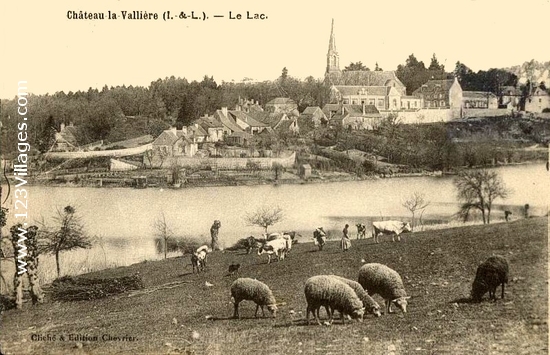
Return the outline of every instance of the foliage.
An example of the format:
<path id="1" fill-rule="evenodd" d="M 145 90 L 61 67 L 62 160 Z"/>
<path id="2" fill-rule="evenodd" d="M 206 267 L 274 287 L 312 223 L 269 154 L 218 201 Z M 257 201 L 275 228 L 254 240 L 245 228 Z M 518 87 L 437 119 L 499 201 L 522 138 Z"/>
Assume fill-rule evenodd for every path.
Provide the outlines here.
<path id="1" fill-rule="evenodd" d="M 342 70 L 344 71 L 370 71 L 370 69 L 364 65 L 361 61 L 357 61 L 359 62 L 352 62 L 347 66 Z"/>
<path id="2" fill-rule="evenodd" d="M 283 220 L 284 216 L 283 211 L 279 206 L 261 206 L 255 211 L 245 214 L 244 220 L 250 225 L 255 225 L 264 228 L 264 232 L 267 233 L 269 227 Z"/>
<path id="3" fill-rule="evenodd" d="M 404 201 L 402 202 L 402 206 L 411 212 L 412 216 L 411 227 L 414 231 L 415 223 L 415 213 L 420 210 L 420 223 L 422 223 L 422 215 L 425 209 L 430 203 L 429 201 L 425 200 L 425 194 L 416 191 Z"/>
<path id="4" fill-rule="evenodd" d="M 396 75 L 399 79 L 406 87 L 407 95 L 411 95 L 414 91 L 431 79 L 446 79 L 449 75 L 444 70 L 444 66 L 440 66 L 434 53 L 431 62 L 430 67 L 426 68 L 423 61 L 419 61 L 412 53 L 407 59 L 405 65 L 400 64 L 397 68 Z"/>
<path id="5" fill-rule="evenodd" d="M 518 77 L 514 74 L 508 71 L 500 69 L 496 69 L 492 68 L 487 71 L 480 70 L 475 74 L 471 69 L 461 62 L 457 62 L 455 66 L 454 73 L 463 91 L 482 91 L 491 92 L 498 96 L 502 94 L 504 86 L 516 86 L 518 82 Z"/>
<path id="6" fill-rule="evenodd" d="M 498 198 L 505 198 L 511 193 L 506 187 L 499 174 L 495 171 L 483 170 L 468 170 L 460 172 L 454 182 L 458 192 L 458 199 L 463 202 L 460 210 L 460 214 L 466 222 L 471 209 L 475 209 L 481 212 L 484 224 L 489 224 L 492 205 L 494 200 Z"/>
<path id="7" fill-rule="evenodd" d="M 55 223 L 55 227 L 49 227 L 42 223 L 39 234 L 40 244 L 39 253 L 50 253 L 55 255 L 58 277 L 61 273 L 60 268 L 60 253 L 63 252 L 81 248 L 88 249 L 92 247 L 92 243 L 90 237 L 85 233 L 83 224 L 79 215 L 77 215 L 76 210 L 73 206 L 69 205 L 61 211 L 57 209 L 57 215 L 53 218 Z"/>
<path id="8" fill-rule="evenodd" d="M 164 212 L 162 212 L 160 216 L 156 219 L 153 224 L 154 234 L 158 240 L 162 241 L 163 245 L 164 255 L 165 260 L 167 258 L 168 246 L 168 242 L 171 237 L 173 237 L 173 232 L 168 225 Z"/>

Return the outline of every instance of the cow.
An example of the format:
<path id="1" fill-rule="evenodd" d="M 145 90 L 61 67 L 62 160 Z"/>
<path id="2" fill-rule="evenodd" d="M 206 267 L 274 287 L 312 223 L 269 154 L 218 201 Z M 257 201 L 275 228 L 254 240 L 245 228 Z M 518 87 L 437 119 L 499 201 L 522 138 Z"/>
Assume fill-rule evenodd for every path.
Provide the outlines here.
<path id="1" fill-rule="evenodd" d="M 264 233 L 264 239 L 265 237 L 266 241 L 270 241 L 278 239 L 282 239 L 286 240 L 287 243 L 286 254 L 288 254 L 292 248 L 292 245 L 296 243 L 295 239 L 294 239 L 296 235 L 296 232 L 285 232 L 283 233 L 272 233 L 268 235 Z"/>
<path id="2" fill-rule="evenodd" d="M 257 255 L 261 255 L 265 253 L 268 255 L 268 264 L 270 263 L 272 255 L 275 255 L 279 261 L 284 260 L 288 249 L 288 243 L 286 239 L 274 239 L 276 240 L 269 241 L 261 245 L 258 249 Z"/>
<path id="3" fill-rule="evenodd" d="M 324 244 L 325 246 L 326 240 L 326 233 L 323 229 L 322 227 L 318 227 L 313 233 L 314 244 L 318 246 L 320 252 L 321 251 L 322 251 Z"/>
<path id="4" fill-rule="evenodd" d="M 357 225 L 356 223 L 357 231 L 357 239 L 362 239 L 366 238 L 366 225 L 362 223 L 358 223 Z"/>
<path id="5" fill-rule="evenodd" d="M 199 274 L 202 271 L 204 271 L 204 260 L 200 258 L 198 254 L 197 253 L 193 253 L 191 256 L 191 262 L 193 269 L 193 273 L 195 273 L 195 269 Z"/>
<path id="6" fill-rule="evenodd" d="M 379 221 L 372 223 L 373 229 L 372 233 L 375 243 L 379 243 L 379 237 L 381 234 L 392 235 L 392 242 L 396 241 L 395 240 L 395 236 L 397 236 L 397 240 L 401 241 L 400 234 L 406 232 L 411 232 L 412 230 L 410 224 L 406 222 L 398 221 Z"/>

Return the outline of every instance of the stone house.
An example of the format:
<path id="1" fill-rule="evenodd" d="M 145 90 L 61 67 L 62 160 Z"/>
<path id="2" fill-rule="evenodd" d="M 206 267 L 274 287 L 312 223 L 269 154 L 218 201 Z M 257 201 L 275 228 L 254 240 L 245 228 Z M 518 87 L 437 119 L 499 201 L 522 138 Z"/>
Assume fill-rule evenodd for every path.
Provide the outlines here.
<path id="1" fill-rule="evenodd" d="M 188 133 L 187 130 L 177 130 L 175 127 L 162 132 L 152 143 L 153 156 L 182 156 L 193 157 L 198 150 L 198 143 L 192 133 Z"/>
<path id="2" fill-rule="evenodd" d="M 513 86 L 504 86 L 501 91 L 500 104 L 500 108 L 514 109 L 520 111 L 521 109 L 522 94 L 520 89 Z"/>
<path id="3" fill-rule="evenodd" d="M 226 134 L 231 134 L 230 130 L 223 125 L 220 121 L 212 116 L 205 115 L 194 122 L 199 126 L 205 131 L 207 135 L 206 140 L 208 142 L 212 142 L 214 143 L 219 141 L 223 141 Z"/>
<path id="4" fill-rule="evenodd" d="M 329 125 L 335 127 L 340 126 L 344 128 L 357 130 L 360 129 L 366 129 L 371 130 L 376 128 L 381 123 L 382 116 L 376 107 L 377 106 L 364 104 L 360 105 L 344 104 L 327 104 L 323 109 L 329 120 Z"/>
<path id="5" fill-rule="evenodd" d="M 308 107 L 300 114 L 299 119 L 305 121 L 313 123 L 314 128 L 315 127 L 319 127 L 321 125 L 325 125 L 328 121 L 328 120 L 325 114 L 320 107 L 316 106 L 311 106 L 309 107 Z"/>
<path id="6" fill-rule="evenodd" d="M 265 110 L 271 113 L 283 113 L 290 116 L 298 116 L 299 114 L 298 110 L 298 106 L 295 101 L 289 98 L 276 98 L 265 104 Z"/>
<path id="7" fill-rule="evenodd" d="M 490 92 L 472 91 L 463 91 L 463 96 L 462 103 L 464 108 L 493 109 L 498 109 L 498 99 L 496 95 Z"/>
<path id="8" fill-rule="evenodd" d="M 529 96 L 525 99 L 525 111 L 530 112 L 541 113 L 545 109 L 550 109 L 550 94 L 545 90 L 539 87 L 536 87 Z"/>
<path id="9" fill-rule="evenodd" d="M 424 108 L 445 108 L 459 110 L 462 108 L 463 94 L 462 89 L 456 78 L 452 79 L 436 80 L 430 80 L 413 92 L 413 96 L 420 97 L 423 101 Z"/>
<path id="10" fill-rule="evenodd" d="M 252 117 L 247 113 L 243 111 L 237 110 L 229 111 L 229 113 L 234 120 L 236 124 L 240 127 L 246 132 L 253 135 L 260 133 L 269 125 L 263 122 L 257 120 Z M 262 111 L 255 111 L 258 112 L 264 112 Z"/>

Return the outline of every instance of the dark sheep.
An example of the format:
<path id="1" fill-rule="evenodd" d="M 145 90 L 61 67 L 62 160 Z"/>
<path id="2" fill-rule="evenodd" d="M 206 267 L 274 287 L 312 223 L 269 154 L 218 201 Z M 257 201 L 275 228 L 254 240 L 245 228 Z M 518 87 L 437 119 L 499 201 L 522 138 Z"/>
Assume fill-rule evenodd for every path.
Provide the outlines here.
<path id="1" fill-rule="evenodd" d="M 471 296 L 474 301 L 480 302 L 486 292 L 489 292 L 489 298 L 495 301 L 497 300 L 496 295 L 496 290 L 499 285 L 502 285 L 501 296 L 502 300 L 504 298 L 505 284 L 508 283 L 508 278 L 509 268 L 508 263 L 504 257 L 500 256 L 491 256 L 477 268 L 476 276 L 472 286 Z"/>

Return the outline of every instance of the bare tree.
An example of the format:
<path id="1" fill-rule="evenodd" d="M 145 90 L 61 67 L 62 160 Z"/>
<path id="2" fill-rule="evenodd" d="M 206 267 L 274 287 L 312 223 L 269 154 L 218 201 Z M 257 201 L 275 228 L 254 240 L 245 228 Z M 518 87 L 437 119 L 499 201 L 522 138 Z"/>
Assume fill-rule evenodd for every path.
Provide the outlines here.
<path id="1" fill-rule="evenodd" d="M 168 241 L 173 235 L 173 231 L 169 228 L 164 212 L 162 212 L 160 216 L 154 221 L 153 227 L 155 231 L 155 236 L 164 242 L 164 258 L 167 258 Z"/>
<path id="2" fill-rule="evenodd" d="M 459 213 L 467 220 L 469 213 L 471 209 L 477 209 L 482 213 L 483 224 L 489 224 L 492 205 L 493 201 L 498 198 L 507 198 L 511 191 L 507 189 L 498 172 L 481 169 L 483 170 L 471 170 L 460 172 L 454 182 L 458 192 L 458 199 L 463 202 Z"/>
<path id="3" fill-rule="evenodd" d="M 57 215 L 54 219 L 56 226 L 52 227 L 41 226 L 39 232 L 41 235 L 41 240 L 40 253 L 50 253 L 55 255 L 57 271 L 57 276 L 60 277 L 60 253 L 64 251 L 68 251 L 81 248 L 88 249 L 92 247 L 92 241 L 87 235 L 84 230 L 84 226 L 79 215 L 76 214 L 76 209 L 72 206 L 68 205 L 62 210 L 57 209 Z"/>
<path id="4" fill-rule="evenodd" d="M 425 209 L 430 203 L 429 201 L 425 200 L 425 194 L 415 191 L 409 198 L 402 203 L 402 206 L 406 208 L 410 211 L 412 215 L 411 228 L 414 229 L 415 225 L 415 215 L 418 210 L 420 213 L 420 222 Z"/>
<path id="5" fill-rule="evenodd" d="M 256 211 L 246 214 L 244 218 L 246 222 L 250 225 L 254 225 L 262 227 L 267 235 L 268 227 L 273 225 L 283 220 L 284 216 L 282 210 L 279 206 L 261 206 Z"/>

